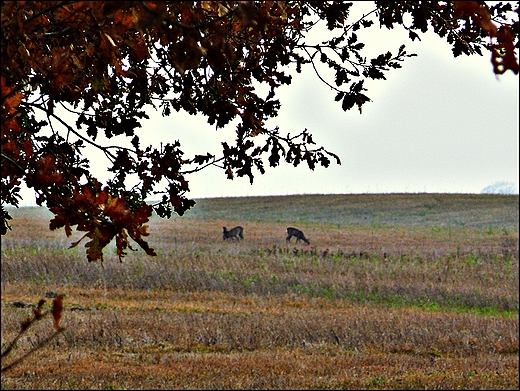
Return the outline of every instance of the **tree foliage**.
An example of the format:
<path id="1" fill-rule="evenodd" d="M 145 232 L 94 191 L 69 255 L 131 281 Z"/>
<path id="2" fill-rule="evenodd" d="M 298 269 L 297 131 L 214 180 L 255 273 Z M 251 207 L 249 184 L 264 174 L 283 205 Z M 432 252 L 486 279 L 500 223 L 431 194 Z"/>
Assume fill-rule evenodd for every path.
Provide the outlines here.
<path id="1" fill-rule="evenodd" d="M 2 143 L 1 234 L 8 232 L 10 216 L 3 205 L 19 206 L 21 182 L 36 191 L 38 205 L 45 205 L 54 213 L 49 229 L 64 228 L 67 235 L 71 235 L 73 227 L 85 233 L 88 261 L 103 260 L 103 248 L 115 238 L 120 260 L 131 245 L 130 238 L 150 255 L 155 254 L 144 239 L 148 234 L 146 224 L 154 210 L 160 216 L 182 215 L 196 203 L 188 197 L 188 175 L 211 165 L 220 167 L 228 178 L 248 176 L 252 184 L 255 173 L 264 173 L 264 161 L 274 167 L 284 161 L 295 166 L 305 162 L 310 169 L 341 162 L 337 155 L 315 144 L 307 128 L 296 135 L 283 135 L 279 128 L 267 129 L 266 119 L 276 117 L 281 104 L 276 97 L 278 87 L 291 84 L 290 64 L 299 73 L 304 66 L 312 66 L 321 80 L 329 85 L 344 110 L 360 109 L 369 100 L 363 82 L 368 79 L 384 79 L 389 70 L 401 67 L 401 62 L 411 56 L 403 44 L 396 53 L 387 51 L 373 58 L 364 57 L 362 51 L 366 44 L 358 39 L 359 30 L 381 26 L 405 28 L 413 41 L 430 28 L 452 45 L 454 57 L 490 51 L 494 74 L 501 74 L 509 70 L 518 73 L 518 3 L 513 11 L 511 3 L 488 5 L 483 2 L 375 2 L 373 11 L 356 20 L 349 20 L 352 3 L 338 1 L 184 2 L 137 1 L 133 2 L 43 1 L 41 2 L 2 2 L 1 81 Z M 186 157 L 179 141 L 154 146 L 143 145 L 141 128 L 145 123 L 150 109 L 159 110 L 165 117 L 180 111 L 205 116 L 209 124 L 221 128 L 235 124 L 236 139 L 233 145 L 223 141 L 219 155 L 208 152 Z M 81 153 L 87 144 L 97 147 L 107 156 L 112 179 L 103 184 L 91 174 L 89 159 Z M 106 146 L 97 141 L 100 133 L 110 139 L 121 134 L 130 140 L 129 146 Z M 309 33 L 323 24 L 333 37 L 317 44 L 309 41 Z M 326 65 L 335 74 L 333 82 L 324 79 L 315 66 L 319 63 Z M 60 116 L 59 110 L 65 110 L 77 119 L 72 124 Z M 144 201 L 155 196 L 159 201 L 151 206 Z"/>

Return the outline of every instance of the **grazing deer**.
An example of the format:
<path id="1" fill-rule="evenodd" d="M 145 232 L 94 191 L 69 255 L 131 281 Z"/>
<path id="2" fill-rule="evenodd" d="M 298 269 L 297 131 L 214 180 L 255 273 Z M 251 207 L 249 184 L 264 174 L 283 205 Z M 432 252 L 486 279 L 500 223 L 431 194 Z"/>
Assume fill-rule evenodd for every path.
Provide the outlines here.
<path id="1" fill-rule="evenodd" d="M 237 226 L 228 231 L 226 227 L 223 227 L 223 240 L 231 239 L 235 239 L 240 242 L 240 239 L 244 239 L 243 234 L 243 227 L 239 226 Z"/>
<path id="2" fill-rule="evenodd" d="M 310 244 L 310 242 L 304 235 L 302 231 L 296 228 L 292 227 L 288 227 L 287 229 L 287 233 L 286 242 L 290 242 L 291 237 L 296 237 L 296 242 L 298 242 L 302 239 L 305 243 Z"/>

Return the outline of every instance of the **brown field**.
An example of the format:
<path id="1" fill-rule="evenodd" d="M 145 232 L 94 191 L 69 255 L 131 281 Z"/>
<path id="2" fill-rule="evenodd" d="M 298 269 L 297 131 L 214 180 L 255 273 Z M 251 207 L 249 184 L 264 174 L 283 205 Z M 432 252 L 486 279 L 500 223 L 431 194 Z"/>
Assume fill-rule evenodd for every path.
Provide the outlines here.
<path id="1" fill-rule="evenodd" d="M 1 327 L 2 349 L 13 339 L 32 309 L 19 303 L 35 304 L 49 292 L 64 294 L 63 333 L 2 375 L 2 389 L 519 389 L 519 265 L 518 196 L 477 195 L 388 195 L 258 197 L 205 199 L 184 217 L 165 220 L 155 217 L 151 221 L 149 242 L 159 256 L 147 257 L 143 251 L 130 252 L 120 264 L 112 246 L 105 250 L 105 264 L 87 263 L 84 248 L 66 248 L 82 235 L 66 238 L 63 231 L 48 231 L 49 212 L 35 207 L 13 210 L 12 230 L 1 241 Z M 2 359 L 2 368 L 41 343 L 54 330 L 51 316 L 33 324 L 10 355 Z M 290 225 L 302 228 L 312 245 L 285 243 L 285 228 Z M 222 226 L 230 227 L 244 226 L 244 242 L 222 241 Z"/>

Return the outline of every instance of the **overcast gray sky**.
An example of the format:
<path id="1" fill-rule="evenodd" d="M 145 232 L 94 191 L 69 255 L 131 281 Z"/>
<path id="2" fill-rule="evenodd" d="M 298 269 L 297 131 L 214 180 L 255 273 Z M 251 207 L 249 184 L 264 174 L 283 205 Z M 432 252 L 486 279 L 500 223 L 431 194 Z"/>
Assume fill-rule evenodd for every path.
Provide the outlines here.
<path id="1" fill-rule="evenodd" d="M 389 50 L 395 53 L 402 42 L 406 45 L 408 53 L 414 52 L 419 56 L 406 59 L 402 68 L 386 73 L 387 80 L 367 81 L 365 86 L 372 101 L 364 105 L 362 115 L 356 108 L 344 113 L 339 102 L 334 102 L 335 92 L 318 80 L 311 67 L 304 68 L 302 74 L 293 73 L 293 84 L 281 88 L 278 95 L 282 105 L 279 116 L 267 123 L 268 128 L 280 127 L 282 135 L 288 132 L 296 134 L 307 128 L 313 135 L 316 143 L 337 154 L 343 163 L 339 166 L 334 163 L 328 168 L 317 167 L 313 172 L 304 164 L 297 168 L 285 163 L 273 169 L 266 167 L 266 174 L 256 176 L 252 186 L 247 177 L 227 180 L 224 171 L 211 167 L 189 177 L 192 198 L 237 196 L 303 194 L 424 192 L 433 193 L 480 193 L 482 189 L 496 182 L 512 182 L 518 194 L 519 161 L 518 100 L 518 77 L 510 71 L 498 77 L 493 74 L 489 54 L 453 57 L 450 45 L 432 32 L 421 35 L 422 41 L 410 42 L 405 31 L 399 28 L 391 30 L 375 26 L 359 34 L 360 40 L 367 45 L 366 57 Z M 158 113 L 150 112 L 151 120 L 144 122 L 140 132 L 141 144 L 169 142 L 179 139 L 187 154 L 211 152 L 218 154 L 223 140 L 234 141 L 234 126 L 216 131 L 204 118 L 175 113 L 165 119 Z M 34 204 L 33 191 L 25 191 L 21 205 Z M 107 178 L 103 170 L 94 163 L 93 170 L 102 180 Z M 101 154 L 94 162 L 103 161 Z"/>

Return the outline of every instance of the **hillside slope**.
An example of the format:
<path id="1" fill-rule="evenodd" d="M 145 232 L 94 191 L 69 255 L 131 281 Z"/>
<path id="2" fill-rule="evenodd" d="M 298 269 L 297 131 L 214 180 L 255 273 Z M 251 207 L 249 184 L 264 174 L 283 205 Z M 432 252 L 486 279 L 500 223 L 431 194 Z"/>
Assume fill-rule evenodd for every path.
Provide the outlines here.
<path id="1" fill-rule="evenodd" d="M 195 207 L 185 214 L 185 218 L 204 219 L 224 219 L 244 221 L 259 221 L 288 222 L 352 225 L 417 226 L 463 226 L 482 229 L 495 228 L 519 229 L 519 195 L 478 194 L 435 194 L 421 193 L 419 194 L 367 194 L 299 195 L 198 199 Z"/>
<path id="2" fill-rule="evenodd" d="M 205 220 L 225 220 L 259 222 L 281 222 L 305 224 L 320 224 L 366 226 L 437 226 L 468 227 L 482 229 L 500 229 L 504 228 L 517 231 L 519 227 L 519 195 L 479 194 L 450 194 L 405 193 L 401 194 L 348 194 L 239 197 L 205 198 L 196 200 L 196 205 L 181 218 Z M 8 208 L 14 219 L 28 215 L 51 219 L 52 215 L 47 209 L 38 207 L 23 207 L 18 209 Z"/>

